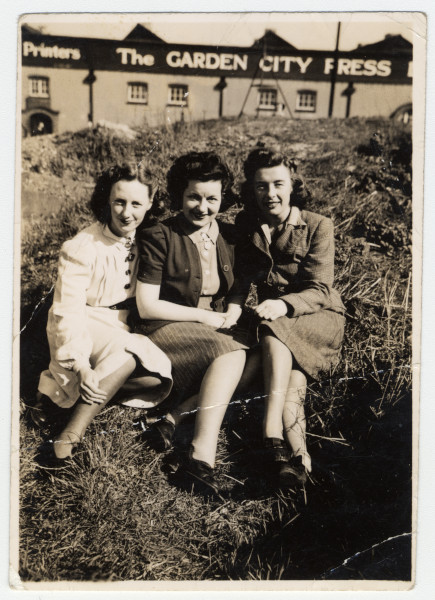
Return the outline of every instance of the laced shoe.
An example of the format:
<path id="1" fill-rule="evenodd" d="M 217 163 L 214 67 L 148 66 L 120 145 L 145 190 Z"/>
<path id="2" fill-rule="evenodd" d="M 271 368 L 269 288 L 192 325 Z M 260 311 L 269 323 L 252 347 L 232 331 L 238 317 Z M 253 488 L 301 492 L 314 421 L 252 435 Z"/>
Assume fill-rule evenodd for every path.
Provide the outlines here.
<path id="1" fill-rule="evenodd" d="M 205 462 L 195 459 L 190 455 L 184 472 L 193 478 L 193 483 L 196 490 L 202 492 L 211 492 L 219 496 L 219 487 L 216 481 L 213 468 Z"/>

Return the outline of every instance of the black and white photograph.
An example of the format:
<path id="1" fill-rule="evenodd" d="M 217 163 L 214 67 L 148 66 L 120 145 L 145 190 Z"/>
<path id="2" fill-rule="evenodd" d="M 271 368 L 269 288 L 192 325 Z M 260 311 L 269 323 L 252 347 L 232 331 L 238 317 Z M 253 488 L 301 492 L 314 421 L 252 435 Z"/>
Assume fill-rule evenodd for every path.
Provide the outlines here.
<path id="1" fill-rule="evenodd" d="M 12 414 L 13 441 L 11 515 L 11 588 L 29 590 L 167 590 L 186 589 L 293 590 L 410 590 L 415 581 L 421 295 L 426 15 L 414 12 L 368 13 L 143 13 L 47 13 L 22 15 L 18 22 L 16 203 L 14 363 Z"/>

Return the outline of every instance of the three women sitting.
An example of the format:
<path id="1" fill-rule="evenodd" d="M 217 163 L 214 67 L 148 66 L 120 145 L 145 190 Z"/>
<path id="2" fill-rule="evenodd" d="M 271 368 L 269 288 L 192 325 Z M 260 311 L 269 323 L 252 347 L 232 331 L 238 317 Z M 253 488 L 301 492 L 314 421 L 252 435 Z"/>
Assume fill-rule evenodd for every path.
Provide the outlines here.
<path id="1" fill-rule="evenodd" d="M 137 238 L 139 258 L 136 297 L 140 318 L 130 339 L 142 338 L 143 343 L 157 346 L 171 362 L 175 392 L 182 393 L 177 404 L 156 427 L 164 446 L 170 447 L 175 427 L 183 416 L 197 408 L 195 428 L 186 471 L 196 482 L 218 491 L 214 471 L 218 434 L 229 402 L 241 380 L 243 384 L 258 363 L 260 351 L 263 365 L 265 405 L 263 427 L 264 449 L 281 486 L 304 484 L 312 465 L 307 451 L 304 403 L 308 376 L 315 379 L 338 361 L 344 326 L 344 309 L 338 294 L 333 288 L 334 252 L 333 224 L 330 219 L 303 209 L 310 195 L 294 164 L 283 155 L 266 149 L 255 149 L 244 164 L 245 180 L 242 190 L 243 210 L 235 220 L 238 242 L 236 255 L 234 229 L 216 220 L 217 215 L 232 201 L 232 176 L 226 164 L 214 153 L 189 153 L 176 160 L 168 173 L 168 190 L 176 216 L 139 232 Z M 126 368 L 108 371 L 110 386 L 104 385 L 107 377 L 83 377 L 77 362 L 72 364 L 76 377 L 74 397 L 81 391 L 81 410 L 59 439 L 77 443 L 90 419 L 135 370 L 138 361 L 148 374 L 159 375 L 159 385 L 168 380 L 168 373 L 141 360 L 138 351 L 127 350 Z M 237 326 L 251 282 L 257 285 L 258 301 L 249 333 Z M 126 226 L 136 229 L 130 216 L 118 218 L 111 208 L 111 218 L 103 230 L 121 238 L 111 240 L 125 246 Z M 115 279 L 121 277 L 123 266 L 106 257 L 107 269 Z M 53 345 L 52 360 L 62 367 L 63 354 Z M 80 297 L 85 305 L 95 305 L 82 288 Z M 106 308 L 122 299 L 112 297 L 99 303 Z M 74 245 L 73 264 L 82 262 Z M 152 194 L 148 192 L 143 213 L 149 208 Z M 83 407 L 88 401 L 92 410 L 82 417 Z M 109 186 L 110 203 L 119 196 Z M 257 347 L 249 357 L 246 366 L 246 350 Z M 134 202 L 134 195 L 128 196 L 122 202 Z M 43 383 L 39 390 L 48 393 Z M 93 275 L 97 270 L 87 265 Z M 94 369 L 98 371 L 98 356 Z"/>

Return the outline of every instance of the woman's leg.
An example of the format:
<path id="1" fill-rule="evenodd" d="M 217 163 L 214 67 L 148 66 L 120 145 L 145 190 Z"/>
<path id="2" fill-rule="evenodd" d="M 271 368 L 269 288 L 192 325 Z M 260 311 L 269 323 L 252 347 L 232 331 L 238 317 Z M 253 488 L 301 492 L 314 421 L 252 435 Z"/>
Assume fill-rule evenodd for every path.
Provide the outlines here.
<path id="1" fill-rule="evenodd" d="M 258 372 L 261 366 L 261 351 L 253 352 L 247 357 L 245 366 L 240 380 L 235 391 L 242 394 L 250 390 L 253 383 L 258 381 Z M 165 416 L 166 419 L 176 426 L 185 418 L 190 414 L 195 413 L 198 409 L 199 395 L 195 394 L 182 402 L 180 405 L 172 409 Z"/>
<path id="2" fill-rule="evenodd" d="M 249 392 L 259 392 L 263 390 L 263 379 L 261 371 L 262 363 L 262 355 L 261 350 L 259 347 L 248 353 L 242 376 L 236 390 L 237 393 L 242 394 Z"/>
<path id="3" fill-rule="evenodd" d="M 309 472 L 311 471 L 311 459 L 307 451 L 306 438 L 306 421 L 304 407 L 304 402 L 306 393 L 307 381 L 305 374 L 301 370 L 293 369 L 290 378 L 283 411 L 282 418 L 284 438 L 292 450 L 294 456 L 300 455 L 302 459 L 302 463 Z"/>
<path id="4" fill-rule="evenodd" d="M 99 383 L 99 387 L 107 393 L 106 399 L 101 403 L 89 404 L 80 399 L 77 402 L 71 418 L 67 425 L 55 440 L 54 445 L 54 449 L 55 455 L 59 458 L 65 458 L 70 456 L 74 445 L 81 441 L 88 426 L 92 420 L 102 409 L 106 405 L 132 373 L 136 367 L 136 360 L 134 356 L 130 354 L 124 353 L 125 361 L 119 366 L 117 370 L 102 378 Z M 143 385 L 154 386 L 161 383 L 160 379 L 152 376 L 149 378 L 144 378 Z M 98 365 L 94 370 L 98 375 Z"/>
<path id="5" fill-rule="evenodd" d="M 198 408 L 199 395 L 195 394 L 182 402 L 182 403 L 169 411 L 164 417 L 176 427 L 185 419 L 188 415 L 196 412 Z"/>
<path id="6" fill-rule="evenodd" d="M 282 342 L 272 335 L 265 335 L 262 339 L 263 365 L 263 370 L 265 393 L 265 410 L 263 424 L 263 438 L 272 438 L 283 439 L 283 412 L 293 364 L 291 351 Z"/>
<path id="7" fill-rule="evenodd" d="M 165 452 L 173 448 L 173 440 L 176 428 L 182 421 L 186 417 L 192 413 L 196 413 L 198 402 L 198 395 L 194 395 L 185 400 L 179 405 L 172 409 L 163 416 L 155 419 L 152 423 L 151 433 L 152 437 L 151 439 L 155 450 L 159 452 Z"/>
<path id="8" fill-rule="evenodd" d="M 199 393 L 198 412 L 196 417 L 194 435 L 192 444 L 193 448 L 192 458 L 206 463 L 213 468 L 215 463 L 218 435 L 228 405 L 242 375 L 246 359 L 246 352 L 242 350 L 237 350 L 218 357 L 209 367 L 203 379 Z"/>

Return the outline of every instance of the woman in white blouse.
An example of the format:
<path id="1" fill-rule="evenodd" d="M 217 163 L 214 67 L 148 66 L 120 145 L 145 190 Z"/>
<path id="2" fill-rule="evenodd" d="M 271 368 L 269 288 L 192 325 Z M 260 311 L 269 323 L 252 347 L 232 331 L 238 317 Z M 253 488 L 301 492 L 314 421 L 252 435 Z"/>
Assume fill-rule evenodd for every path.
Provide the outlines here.
<path id="1" fill-rule="evenodd" d="M 47 330 L 51 359 L 49 367 L 40 377 L 37 409 L 50 402 L 44 396 L 65 409 L 75 405 L 70 421 L 53 443 L 54 460 L 68 461 L 92 419 L 124 385 L 130 394 L 137 390 L 135 398 L 140 400 L 143 406 L 154 406 L 166 397 L 172 386 L 170 362 L 166 355 L 145 336 L 131 333 L 127 323 L 129 311 L 135 304 L 137 257 L 135 238 L 136 229 L 148 221 L 151 214 L 155 189 L 150 173 L 134 163 L 108 168 L 98 179 L 89 205 L 98 221 L 82 231 L 62 246 L 52 308 L 49 313 Z"/>

